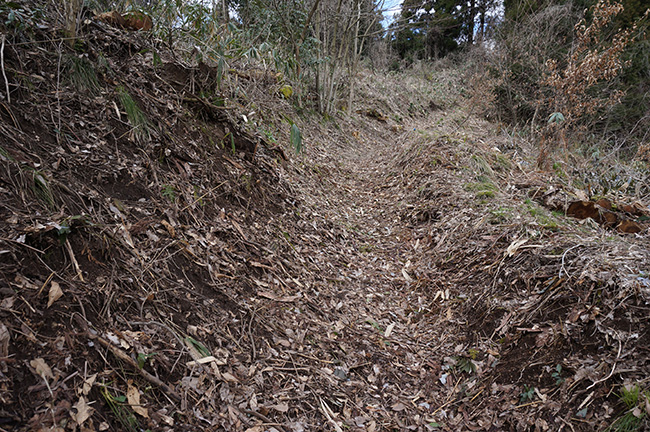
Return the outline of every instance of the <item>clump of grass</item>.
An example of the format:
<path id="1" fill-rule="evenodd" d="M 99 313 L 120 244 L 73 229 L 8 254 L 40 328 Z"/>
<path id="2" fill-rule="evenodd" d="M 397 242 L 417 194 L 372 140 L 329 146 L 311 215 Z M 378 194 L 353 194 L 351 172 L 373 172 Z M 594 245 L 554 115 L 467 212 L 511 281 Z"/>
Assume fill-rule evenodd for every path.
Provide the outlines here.
<path id="1" fill-rule="evenodd" d="M 463 186 L 465 190 L 474 192 L 476 198 L 491 198 L 495 197 L 498 190 L 497 186 L 488 180 L 483 178 L 483 181 L 468 183 Z"/>
<path id="2" fill-rule="evenodd" d="M 528 199 L 525 202 L 526 207 L 529 214 L 534 217 L 537 223 L 544 228 L 551 230 L 557 230 L 559 226 L 557 218 L 559 214 L 555 213 L 550 213 L 544 209 L 535 204 L 532 200 Z"/>
<path id="3" fill-rule="evenodd" d="M 151 135 L 149 122 L 145 114 L 139 107 L 135 101 L 124 87 L 120 86 L 117 89 L 120 102 L 126 113 L 127 117 L 133 128 L 132 133 L 134 139 L 139 142 L 149 140 Z"/>
<path id="4" fill-rule="evenodd" d="M 494 210 L 490 210 L 489 214 L 490 214 L 488 222 L 493 225 L 497 225 L 502 223 L 506 223 L 512 217 L 512 213 L 511 209 L 500 207 Z"/>
<path id="5" fill-rule="evenodd" d="M 39 201 L 40 200 L 48 209 L 54 210 L 56 206 L 54 196 L 51 189 L 49 182 L 43 173 L 35 170 L 32 172 L 33 176 L 32 191 Z"/>
<path id="6" fill-rule="evenodd" d="M 107 385 L 101 385 L 101 393 L 105 401 L 121 425 L 122 425 L 124 430 L 131 432 L 137 432 L 141 430 L 138 420 L 129 407 L 126 396 L 118 394 L 119 395 L 113 395 L 109 390 Z"/>
<path id="7" fill-rule="evenodd" d="M 169 200 L 169 201 L 174 202 L 176 201 L 176 190 L 173 185 L 166 184 L 164 186 L 163 184 L 161 191 L 161 195 Z"/>
<path id="8" fill-rule="evenodd" d="M 615 420 L 613 424 L 606 429 L 606 432 L 636 432 L 644 430 L 648 430 L 648 422 L 645 404 L 650 400 L 650 392 L 646 391 L 642 391 L 640 387 L 636 384 L 624 386 L 621 390 L 619 397 L 620 401 L 626 405 L 627 411 Z"/>
<path id="9" fill-rule="evenodd" d="M 513 164 L 512 163 L 508 157 L 502 154 L 498 153 L 496 153 L 494 157 L 495 157 L 496 165 L 497 170 L 502 171 L 508 172 L 509 171 L 513 168 Z"/>
<path id="10" fill-rule="evenodd" d="M 480 174 L 488 175 L 490 176 L 494 175 L 494 172 L 488 161 L 483 157 L 479 155 L 472 155 L 470 159 L 475 170 Z"/>
<path id="11" fill-rule="evenodd" d="M 70 56 L 66 59 L 65 66 L 66 75 L 71 84 L 79 91 L 88 91 L 93 94 L 97 92 L 100 87 L 97 75 L 93 64 L 85 57 Z"/>

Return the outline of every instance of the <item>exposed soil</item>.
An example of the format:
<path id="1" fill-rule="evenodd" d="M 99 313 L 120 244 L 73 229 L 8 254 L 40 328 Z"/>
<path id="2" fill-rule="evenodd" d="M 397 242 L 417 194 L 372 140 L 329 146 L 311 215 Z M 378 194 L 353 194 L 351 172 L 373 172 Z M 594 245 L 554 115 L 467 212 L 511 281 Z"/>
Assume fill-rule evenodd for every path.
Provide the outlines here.
<path id="1" fill-rule="evenodd" d="M 61 28 L 44 20 L 30 34 L 12 33 L 14 40 L 50 42 L 7 46 L 4 57 L 12 97 L 0 106 L 0 430 L 247 430 L 252 431 L 513 430 L 603 430 L 627 409 L 617 397 L 624 383 L 648 388 L 650 285 L 647 272 L 650 255 L 646 221 L 641 233 L 629 234 L 550 211 L 549 194 L 573 197 L 576 193 L 550 174 L 525 170 L 509 152 L 508 138 L 468 109 L 475 101 L 456 95 L 448 101 L 421 90 L 431 84 L 421 76 L 387 77 L 361 73 L 358 110 L 327 121 L 316 115 L 301 115 L 277 93 L 276 75 L 237 63 L 219 84 L 215 67 L 184 63 L 145 37 L 93 21 L 75 52 L 55 39 Z M 96 70 L 96 86 L 75 85 L 61 70 L 80 57 Z M 129 93 L 147 117 L 146 133 L 134 128 L 120 99 L 120 91 Z M 288 116 L 302 129 L 306 150 L 297 156 L 288 146 Z M 440 70 L 439 81 L 454 89 L 463 84 L 457 72 Z"/>

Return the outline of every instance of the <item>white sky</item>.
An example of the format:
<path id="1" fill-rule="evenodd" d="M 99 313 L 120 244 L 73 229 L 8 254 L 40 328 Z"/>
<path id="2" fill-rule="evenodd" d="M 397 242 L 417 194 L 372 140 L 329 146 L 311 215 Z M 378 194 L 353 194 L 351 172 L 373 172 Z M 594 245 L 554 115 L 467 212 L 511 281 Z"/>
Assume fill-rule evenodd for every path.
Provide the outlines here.
<path id="1" fill-rule="evenodd" d="M 382 26 L 386 27 L 392 23 L 395 14 L 400 13 L 402 0 L 385 0 L 384 7 L 384 11 L 385 9 L 384 15 L 385 19 L 382 22 Z"/>

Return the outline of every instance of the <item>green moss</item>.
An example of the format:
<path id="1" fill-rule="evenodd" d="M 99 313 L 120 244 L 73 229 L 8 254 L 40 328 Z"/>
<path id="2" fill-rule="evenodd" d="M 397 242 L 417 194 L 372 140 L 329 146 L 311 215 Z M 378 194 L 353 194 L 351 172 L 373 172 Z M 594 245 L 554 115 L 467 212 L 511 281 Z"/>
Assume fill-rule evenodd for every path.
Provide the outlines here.
<path id="1" fill-rule="evenodd" d="M 284 84 L 279 90 L 280 94 L 286 99 L 290 99 L 293 94 L 293 90 L 291 86 Z"/>
<path id="2" fill-rule="evenodd" d="M 498 189 L 494 184 L 488 181 L 482 181 L 480 182 L 468 183 L 464 185 L 464 189 L 468 191 L 474 192 L 476 198 L 492 198 L 496 196 Z"/>

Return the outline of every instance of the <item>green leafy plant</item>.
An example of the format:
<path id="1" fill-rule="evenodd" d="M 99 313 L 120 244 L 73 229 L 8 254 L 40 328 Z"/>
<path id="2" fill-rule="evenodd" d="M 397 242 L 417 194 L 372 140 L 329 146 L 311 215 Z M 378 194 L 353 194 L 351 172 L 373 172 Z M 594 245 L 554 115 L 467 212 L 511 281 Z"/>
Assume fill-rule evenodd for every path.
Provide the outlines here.
<path id="1" fill-rule="evenodd" d="M 67 239 L 68 236 L 71 232 L 71 228 L 69 224 L 70 223 L 66 221 L 59 226 L 61 227 L 57 229 L 57 234 L 60 244 L 64 244 Z"/>
<path id="2" fill-rule="evenodd" d="M 210 350 L 207 348 L 201 343 L 196 340 L 190 336 L 189 336 L 185 338 L 185 343 L 189 345 L 195 349 L 200 354 L 205 357 L 211 355 Z"/>
<path id="3" fill-rule="evenodd" d="M 262 135 L 263 134 L 268 141 L 274 144 L 277 144 L 277 141 L 272 132 L 263 127 L 259 129 Z"/>
<path id="4" fill-rule="evenodd" d="M 23 6 L 22 2 L 4 1 L 0 3 L 0 17 L 7 16 L 4 20 L 5 26 L 10 27 L 15 32 L 20 33 L 32 30 L 36 25 L 37 20 L 42 20 L 44 15 L 43 11 L 39 6 L 32 9 Z"/>
<path id="5" fill-rule="evenodd" d="M 564 122 L 565 118 L 563 114 L 559 112 L 553 112 L 549 117 L 547 123 L 550 124 L 560 124 Z"/>
<path id="6" fill-rule="evenodd" d="M 461 371 L 470 374 L 476 372 L 477 368 L 471 358 L 466 357 L 462 356 L 457 356 L 459 357 L 455 357 L 456 364 L 456 368 Z"/>
<path id="7" fill-rule="evenodd" d="M 142 353 L 138 353 L 137 358 L 138 368 L 143 369 L 148 359 L 155 356 L 156 355 L 155 353 L 147 354 Z"/>
<path id="8" fill-rule="evenodd" d="M 176 191 L 173 185 L 165 184 L 162 188 L 161 195 L 166 198 L 173 202 L 177 201 L 176 200 Z"/>
<path id="9" fill-rule="evenodd" d="M 221 89 L 221 84 L 224 73 L 227 67 L 226 63 L 223 57 L 224 56 L 220 56 L 218 61 L 217 64 L 217 74 L 216 79 L 217 85 L 217 89 Z"/>
<path id="10" fill-rule="evenodd" d="M 565 380 L 562 376 L 562 368 L 561 364 L 558 364 L 555 369 L 553 373 L 551 375 L 555 380 L 555 384 L 557 385 L 561 385 Z"/>
<path id="11" fill-rule="evenodd" d="M 524 388 L 522 392 L 520 394 L 520 402 L 523 403 L 534 400 L 535 396 L 535 388 L 533 387 L 529 387 L 528 385 L 524 384 Z"/>

